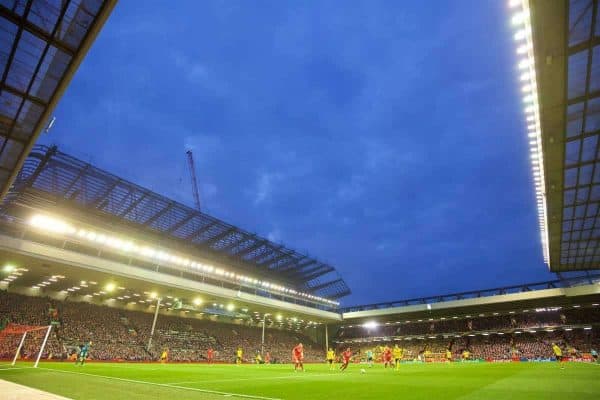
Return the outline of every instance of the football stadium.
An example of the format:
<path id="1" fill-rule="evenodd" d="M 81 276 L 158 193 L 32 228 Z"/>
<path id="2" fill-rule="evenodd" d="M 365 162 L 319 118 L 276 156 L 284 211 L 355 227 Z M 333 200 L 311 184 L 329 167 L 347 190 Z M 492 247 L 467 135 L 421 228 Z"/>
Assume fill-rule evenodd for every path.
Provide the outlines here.
<path id="1" fill-rule="evenodd" d="M 390 291 L 392 301 L 360 304 L 349 300 L 352 288 L 344 277 L 344 269 L 309 253 L 225 221 L 201 209 L 198 197 L 193 207 L 66 150 L 39 140 L 54 125 L 53 113 L 87 54 L 94 52 L 94 41 L 118 11 L 116 0 L 0 0 L 1 81 L 0 86 L 0 399 L 217 399 L 225 397 L 253 399 L 422 399 L 442 396 L 451 399 L 599 399 L 600 303 L 600 180 L 600 147 L 597 103 L 600 98 L 600 18 L 599 0 L 510 0 L 503 6 L 512 34 L 522 98 L 513 99 L 524 108 L 522 134 L 527 137 L 539 228 L 539 249 L 546 266 L 525 265 L 521 268 L 548 268 L 554 279 L 508 286 L 482 287 L 403 299 L 402 293 Z"/>

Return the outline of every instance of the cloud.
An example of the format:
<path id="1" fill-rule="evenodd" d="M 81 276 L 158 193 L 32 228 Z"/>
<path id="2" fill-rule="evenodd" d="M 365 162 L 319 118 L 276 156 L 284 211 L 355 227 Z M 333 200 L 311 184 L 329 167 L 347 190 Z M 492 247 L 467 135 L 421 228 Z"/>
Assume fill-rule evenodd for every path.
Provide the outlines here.
<path id="1" fill-rule="evenodd" d="M 405 143 L 409 140 L 401 140 L 391 141 L 389 137 L 384 140 L 376 137 L 363 137 L 361 140 L 365 153 L 364 158 L 364 165 L 365 169 L 373 173 L 379 173 L 384 168 L 397 171 L 401 168 L 411 167 L 424 161 L 424 156 L 419 150 L 415 143 Z"/>
<path id="2" fill-rule="evenodd" d="M 272 242 L 274 242 L 276 243 L 281 241 L 281 231 L 277 228 L 275 228 L 267 234 L 267 239 Z"/>
<path id="3" fill-rule="evenodd" d="M 211 199 L 217 196 L 218 190 L 216 185 L 212 183 L 201 183 L 200 186 L 201 195 L 206 199 Z"/>
<path id="4" fill-rule="evenodd" d="M 281 173 L 267 172 L 263 172 L 259 174 L 256 184 L 256 188 L 254 192 L 254 204 L 258 205 L 267 201 L 271 198 L 275 185 L 283 179 L 283 175 Z"/>
<path id="5" fill-rule="evenodd" d="M 184 79 L 190 84 L 200 86 L 211 94 L 219 96 L 225 96 L 228 92 L 226 83 L 205 63 L 199 60 L 192 59 L 185 55 L 180 53 L 175 53 L 172 57 L 174 65 L 181 73 Z"/>
<path id="6" fill-rule="evenodd" d="M 350 201 L 355 200 L 361 196 L 365 191 L 366 180 L 364 175 L 358 174 L 350 176 L 350 180 L 340 185 L 337 191 L 337 196 L 340 200 L 345 201 Z"/>
<path id="7" fill-rule="evenodd" d="M 176 54 L 174 57 L 175 66 L 184 72 L 184 76 L 192 83 L 201 83 L 205 82 L 208 77 L 207 67 L 201 63 L 197 61 L 191 61 L 187 56 L 180 54 Z"/>

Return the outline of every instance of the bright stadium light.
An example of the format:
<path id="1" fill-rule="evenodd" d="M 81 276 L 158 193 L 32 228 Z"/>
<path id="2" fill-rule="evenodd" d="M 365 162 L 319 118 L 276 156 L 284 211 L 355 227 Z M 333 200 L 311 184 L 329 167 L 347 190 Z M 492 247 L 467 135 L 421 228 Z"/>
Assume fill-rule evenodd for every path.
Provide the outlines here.
<path id="1" fill-rule="evenodd" d="M 76 231 L 74 227 L 67 223 L 58 219 L 42 215 L 34 215 L 30 221 L 30 225 L 48 231 L 61 234 L 74 234 Z"/>
<path id="2" fill-rule="evenodd" d="M 320 297 L 309 293 L 299 292 L 293 289 L 247 276 L 236 274 L 223 268 L 197 262 L 188 257 L 175 255 L 166 250 L 158 249 L 148 245 L 137 245 L 134 241 L 114 236 L 112 234 L 96 232 L 88 229 L 78 229 L 72 225 L 57 218 L 40 215 L 34 215 L 29 221 L 31 225 L 41 230 L 75 236 L 80 239 L 96 243 L 104 247 L 109 247 L 121 251 L 134 252 L 141 256 L 157 260 L 161 263 L 171 264 L 196 270 L 202 273 L 212 274 L 252 286 L 258 286 L 282 293 L 289 294 L 299 297 L 324 303 L 335 306 L 339 306 L 339 302 Z"/>
<path id="3" fill-rule="evenodd" d="M 517 54 L 520 55 L 527 53 L 530 48 L 528 44 L 526 44 L 519 46 L 517 49 Z"/>
<path id="4" fill-rule="evenodd" d="M 525 60 L 521 60 L 518 65 L 518 68 L 522 70 L 527 69 L 529 68 L 531 64 L 531 60 L 529 59 L 523 59 Z"/>
<path id="5" fill-rule="evenodd" d="M 513 37 L 520 42 L 516 53 L 523 57 L 518 61 L 518 67 L 522 72 L 519 79 L 522 83 L 523 100 L 527 105 L 525 109 L 529 139 L 535 139 L 530 142 L 530 157 L 532 165 L 536 168 L 543 165 L 543 153 L 541 137 L 540 108 L 537 96 L 537 86 L 530 11 L 529 0 L 509 0 L 509 7 L 515 10 L 511 18 L 511 23 L 518 28 Z M 540 226 L 540 235 L 545 263 L 549 265 L 549 256 L 547 218 L 547 208 L 545 200 L 545 182 L 544 171 L 541 167 L 539 170 L 535 169 L 534 179 Z"/>
<path id="6" fill-rule="evenodd" d="M 510 0 L 509 3 L 509 7 L 513 8 L 519 6 L 521 4 L 522 0 Z"/>
<path id="7" fill-rule="evenodd" d="M 12 272 L 17 268 L 14 265 L 10 264 L 6 264 L 3 269 L 3 271 L 8 273 Z"/>
<path id="8" fill-rule="evenodd" d="M 227 310 L 227 311 L 231 312 L 235 310 L 235 308 L 234 304 L 230 303 L 229 303 L 226 308 Z"/>
<path id="9" fill-rule="evenodd" d="M 525 39 L 527 35 L 525 30 L 520 30 L 515 33 L 514 38 L 515 40 L 520 41 Z"/>
<path id="10" fill-rule="evenodd" d="M 529 12 L 528 10 L 524 10 L 522 11 L 517 13 L 513 16 L 511 21 L 513 25 L 518 25 L 523 24 L 528 18 L 529 20 Z"/>
<path id="11" fill-rule="evenodd" d="M 376 321 L 367 321 L 369 322 L 365 322 L 362 326 L 367 329 L 373 329 L 377 328 L 378 324 Z"/>
<path id="12" fill-rule="evenodd" d="M 202 299 L 198 298 L 196 298 L 193 300 L 193 304 L 197 306 L 199 306 L 203 303 Z"/>
<path id="13" fill-rule="evenodd" d="M 108 292 L 111 292 L 115 290 L 116 286 L 114 283 L 109 283 L 105 286 L 105 290 Z"/>
<path id="14" fill-rule="evenodd" d="M 523 102 L 526 103 L 531 103 L 535 101 L 536 97 L 534 94 L 529 94 L 531 95 L 527 95 L 523 98 Z"/>

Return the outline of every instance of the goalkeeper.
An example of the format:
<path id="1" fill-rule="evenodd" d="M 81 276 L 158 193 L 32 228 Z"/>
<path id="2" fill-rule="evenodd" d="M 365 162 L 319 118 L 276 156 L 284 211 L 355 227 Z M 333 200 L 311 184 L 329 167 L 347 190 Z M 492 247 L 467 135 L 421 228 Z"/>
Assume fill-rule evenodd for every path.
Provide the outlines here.
<path id="1" fill-rule="evenodd" d="M 79 354 L 75 362 L 76 366 L 79 362 L 83 366 L 88 356 L 89 350 L 91 343 L 91 341 L 89 341 L 80 346 L 80 349 Z"/>

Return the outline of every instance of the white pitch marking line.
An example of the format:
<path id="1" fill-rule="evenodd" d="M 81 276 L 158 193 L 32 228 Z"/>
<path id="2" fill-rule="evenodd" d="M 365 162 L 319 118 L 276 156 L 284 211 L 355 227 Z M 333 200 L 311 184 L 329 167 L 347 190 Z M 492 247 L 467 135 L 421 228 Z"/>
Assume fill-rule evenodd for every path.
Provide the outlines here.
<path id="1" fill-rule="evenodd" d="M 195 391 L 205 393 L 227 396 L 243 398 L 263 400 L 282 400 L 282 399 L 260 396 L 226 392 L 203 389 L 193 388 L 182 386 L 152 382 L 137 380 L 101 375 L 79 372 L 54 369 L 50 368 L 38 367 L 37 370 L 44 370 L 59 373 L 63 373 L 81 375 L 90 376 L 100 378 L 116 380 L 133 383 L 144 384 L 156 386 L 174 388 L 178 389 Z"/>
<path id="2" fill-rule="evenodd" d="M 29 369 L 33 369 L 33 367 L 15 367 L 9 366 L 6 368 L 0 368 L 0 371 L 9 370 L 16 370 Z M 0 366 L 0 367 L 4 367 L 2 366 Z"/>
<path id="3" fill-rule="evenodd" d="M 235 379 L 236 378 L 228 379 L 204 380 L 202 381 L 194 380 L 196 381 L 185 381 L 168 383 L 174 385 L 183 384 L 206 383 L 212 383 L 240 381 L 270 380 L 286 379 L 297 378 L 297 377 L 308 378 L 326 376 L 332 377 L 333 376 L 343 376 L 340 374 L 310 374 L 306 375 L 301 374 L 291 375 L 273 377 L 243 378 Z"/>

